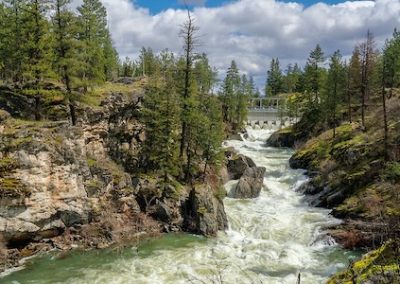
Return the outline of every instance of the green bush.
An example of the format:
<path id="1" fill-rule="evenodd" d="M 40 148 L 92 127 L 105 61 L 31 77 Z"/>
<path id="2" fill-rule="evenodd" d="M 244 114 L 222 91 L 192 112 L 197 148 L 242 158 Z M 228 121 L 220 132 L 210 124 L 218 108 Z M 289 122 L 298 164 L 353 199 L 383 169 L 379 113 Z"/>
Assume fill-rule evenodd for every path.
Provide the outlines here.
<path id="1" fill-rule="evenodd" d="M 398 162 L 391 162 L 386 165 L 383 176 L 385 180 L 396 182 L 400 182 L 400 163 Z"/>

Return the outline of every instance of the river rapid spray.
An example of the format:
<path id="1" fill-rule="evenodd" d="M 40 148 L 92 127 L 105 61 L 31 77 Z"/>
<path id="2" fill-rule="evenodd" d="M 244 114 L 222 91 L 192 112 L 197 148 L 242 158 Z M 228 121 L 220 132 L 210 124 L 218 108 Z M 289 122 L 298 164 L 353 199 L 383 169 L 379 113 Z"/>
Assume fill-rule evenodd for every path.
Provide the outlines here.
<path id="1" fill-rule="evenodd" d="M 122 252 L 116 252 L 111 250 L 74 253 L 62 260 L 49 256 L 37 259 L 26 269 L 11 274 L 0 280 L 1 283 L 136 283 L 237 283 L 292 284 L 296 283 L 297 275 L 301 273 L 303 283 L 311 284 L 323 283 L 332 274 L 347 265 L 352 253 L 341 249 L 327 236 L 322 231 L 322 227 L 340 222 L 329 215 L 329 210 L 309 207 L 301 194 L 296 192 L 296 188 L 308 180 L 303 171 L 290 169 L 288 161 L 293 152 L 289 149 L 281 149 L 266 147 L 265 142 L 273 131 L 249 129 L 245 141 L 226 140 L 226 146 L 233 147 L 240 153 L 252 158 L 257 165 L 267 168 L 263 189 L 259 198 L 251 200 L 236 200 L 228 198 L 224 200 L 229 222 L 229 230 L 225 233 L 221 232 L 215 240 L 185 234 L 169 235 L 143 244 L 138 247 L 126 249 Z M 228 192 L 238 181 L 232 181 L 225 185 Z"/>

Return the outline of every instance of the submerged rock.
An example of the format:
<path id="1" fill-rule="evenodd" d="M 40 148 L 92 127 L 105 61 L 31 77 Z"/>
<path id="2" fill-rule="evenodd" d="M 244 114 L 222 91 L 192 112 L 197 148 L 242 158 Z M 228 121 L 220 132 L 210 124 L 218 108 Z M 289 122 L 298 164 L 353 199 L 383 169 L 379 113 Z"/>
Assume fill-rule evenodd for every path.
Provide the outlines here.
<path id="1" fill-rule="evenodd" d="M 238 183 L 237 186 L 232 189 L 229 194 L 230 197 L 239 199 L 243 198 L 256 198 L 259 196 L 263 186 L 264 177 L 266 170 L 264 167 L 248 167 L 243 174 Z"/>

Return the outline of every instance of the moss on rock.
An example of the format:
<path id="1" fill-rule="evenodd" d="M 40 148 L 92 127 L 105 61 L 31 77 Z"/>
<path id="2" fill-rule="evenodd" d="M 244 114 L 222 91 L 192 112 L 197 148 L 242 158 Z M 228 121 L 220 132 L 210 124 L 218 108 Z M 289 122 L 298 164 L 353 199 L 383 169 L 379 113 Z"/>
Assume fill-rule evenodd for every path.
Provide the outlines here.
<path id="1" fill-rule="evenodd" d="M 390 241 L 379 248 L 365 255 L 362 259 L 351 264 L 347 270 L 337 274 L 330 279 L 326 284 L 342 284 L 347 283 L 351 284 L 376 283 L 400 283 L 400 260 L 399 249 L 394 242 Z"/>

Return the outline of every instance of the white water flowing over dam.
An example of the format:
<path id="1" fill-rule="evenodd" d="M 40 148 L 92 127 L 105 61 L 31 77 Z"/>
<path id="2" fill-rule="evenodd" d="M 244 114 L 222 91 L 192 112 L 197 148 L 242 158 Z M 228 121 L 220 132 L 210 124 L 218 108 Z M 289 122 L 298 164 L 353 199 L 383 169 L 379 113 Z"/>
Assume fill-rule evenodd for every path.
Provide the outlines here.
<path id="1" fill-rule="evenodd" d="M 206 239 L 201 237 L 182 234 L 170 235 L 135 248 L 127 248 L 124 253 L 90 252 L 76 254 L 61 260 L 48 258 L 40 260 L 28 270 L 19 271 L 4 278 L 2 283 L 167 283 L 234 283 L 295 284 L 299 272 L 303 283 L 310 284 L 324 283 L 331 274 L 347 266 L 351 253 L 341 249 L 322 232 L 324 226 L 339 222 L 329 215 L 329 210 L 311 207 L 306 204 L 301 194 L 294 190 L 307 179 L 302 170 L 290 170 L 288 160 L 293 153 L 293 150 L 265 147 L 265 141 L 272 132 L 267 130 L 248 130 L 247 141 L 226 141 L 227 146 L 233 147 L 239 152 L 252 158 L 258 166 L 266 167 L 267 171 L 264 180 L 264 187 L 259 198 L 251 200 L 236 200 L 228 198 L 224 200 L 229 221 L 229 230 L 225 233 L 221 232 L 216 239 Z M 236 183 L 231 180 L 226 186 L 227 190 Z"/>

